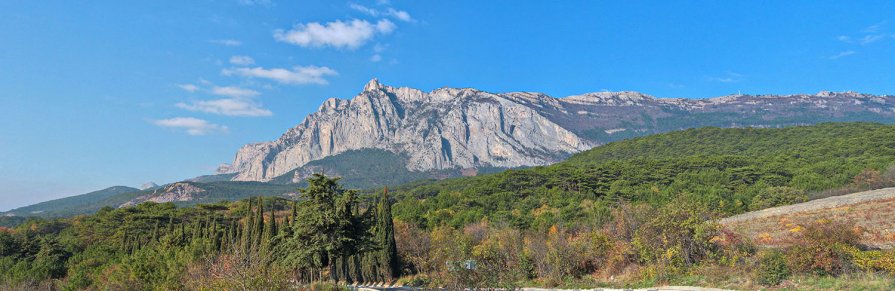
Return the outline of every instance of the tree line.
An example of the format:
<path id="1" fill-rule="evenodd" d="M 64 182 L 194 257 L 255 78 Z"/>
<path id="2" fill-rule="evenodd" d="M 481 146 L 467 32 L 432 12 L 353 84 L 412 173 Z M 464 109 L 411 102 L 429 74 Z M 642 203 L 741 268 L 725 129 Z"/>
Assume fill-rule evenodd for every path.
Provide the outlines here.
<path id="1" fill-rule="evenodd" d="M 38 286 L 42 284 L 74 289 L 90 288 L 133 289 L 180 289 L 199 286 L 242 287 L 248 289 L 296 286 L 318 281 L 377 282 L 393 281 L 401 275 L 387 189 L 366 203 L 359 200 L 357 191 L 344 189 L 336 179 L 314 174 L 296 200 L 257 197 L 233 203 L 224 202 L 187 208 L 177 208 L 172 204 L 146 203 L 122 209 L 105 208 L 96 214 L 80 216 L 69 219 L 39 220 L 13 228 L 0 229 L 0 281 L 8 286 Z M 197 269 L 217 270 L 213 275 Z"/>

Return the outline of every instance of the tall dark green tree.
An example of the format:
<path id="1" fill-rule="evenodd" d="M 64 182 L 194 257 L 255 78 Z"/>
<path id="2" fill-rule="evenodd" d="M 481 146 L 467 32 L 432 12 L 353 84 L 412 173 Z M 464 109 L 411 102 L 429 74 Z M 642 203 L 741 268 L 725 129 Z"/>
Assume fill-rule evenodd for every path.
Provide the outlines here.
<path id="1" fill-rule="evenodd" d="M 246 213 L 246 222 L 243 228 L 242 232 L 241 243 L 240 241 L 242 251 L 248 254 L 252 246 L 253 234 L 253 229 L 255 225 L 255 218 L 253 204 L 254 199 L 250 198 L 247 203 L 248 207 Z"/>
<path id="2" fill-rule="evenodd" d="M 345 275 L 347 271 L 343 263 L 341 270 L 337 270 L 335 265 L 336 261 L 363 250 L 369 245 L 369 233 L 362 217 L 357 216 L 358 199 L 356 191 L 347 190 L 338 184 L 338 178 L 329 178 L 321 174 L 314 174 L 308 181 L 308 186 L 300 191 L 302 200 L 294 225 L 294 235 L 284 243 L 287 247 L 286 253 L 287 261 L 296 267 L 314 273 L 317 279 L 321 279 L 325 270 L 329 271 L 330 279 L 336 279 L 339 274 Z"/>
<path id="3" fill-rule="evenodd" d="M 263 198 L 259 197 L 258 200 L 258 209 L 255 215 L 255 224 L 253 228 L 253 233 L 252 246 L 257 249 L 260 247 L 264 240 L 264 231 L 265 227 L 264 216 Z"/>
<path id="4" fill-rule="evenodd" d="M 400 265 L 396 242 L 394 238 L 394 226 L 392 216 L 391 205 L 388 195 L 388 188 L 386 187 L 379 199 L 376 216 L 376 228 L 375 241 L 379 248 L 377 258 L 379 269 L 378 273 L 386 279 L 391 280 L 400 276 Z"/>

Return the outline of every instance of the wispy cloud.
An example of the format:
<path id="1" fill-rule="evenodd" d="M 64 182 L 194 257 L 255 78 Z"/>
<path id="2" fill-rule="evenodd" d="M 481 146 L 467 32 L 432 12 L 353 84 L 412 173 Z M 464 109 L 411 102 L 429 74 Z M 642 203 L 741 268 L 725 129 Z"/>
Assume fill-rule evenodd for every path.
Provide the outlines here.
<path id="1" fill-rule="evenodd" d="M 837 54 L 830 57 L 830 59 L 834 60 L 837 59 L 848 56 L 856 54 L 856 52 L 852 50 L 846 50 L 848 51 L 843 51 Z"/>
<path id="2" fill-rule="evenodd" d="M 735 72 L 731 72 L 729 71 L 727 72 L 726 72 L 721 76 L 708 77 L 709 80 L 718 82 L 727 83 L 731 83 L 743 81 L 744 75 Z"/>
<path id="3" fill-rule="evenodd" d="M 175 117 L 175 118 L 155 120 L 151 122 L 157 126 L 176 129 L 185 131 L 187 134 L 196 136 L 214 133 L 224 133 L 228 132 L 228 128 L 225 126 L 212 123 L 202 119 L 187 117 Z"/>
<path id="4" fill-rule="evenodd" d="M 212 40 L 209 42 L 225 46 L 228 46 L 233 47 L 242 45 L 242 42 L 238 40 L 228 39 L 222 39 L 218 40 Z"/>
<path id="5" fill-rule="evenodd" d="M 265 116 L 271 116 L 272 112 L 251 100 L 244 98 L 228 98 L 226 99 L 222 99 L 202 101 L 196 101 L 189 103 L 183 103 L 183 102 L 175 104 L 177 107 L 188 110 L 216 114 L 231 116 L 248 116 L 252 117 Z"/>
<path id="6" fill-rule="evenodd" d="M 260 93 L 256 91 L 249 89 L 242 88 L 234 86 L 230 86 L 220 87 L 216 86 L 212 88 L 211 93 L 216 95 L 225 96 L 233 98 L 241 98 L 254 97 L 260 95 Z"/>
<path id="7" fill-rule="evenodd" d="M 227 76 L 233 75 L 254 78 L 259 78 L 272 80 L 284 84 L 316 84 L 325 85 L 329 83 L 324 77 L 339 75 L 336 71 L 327 67 L 309 66 L 297 66 L 292 69 L 276 68 L 266 69 L 262 67 L 246 68 L 238 68 L 224 69 L 221 73 Z"/>
<path id="8" fill-rule="evenodd" d="M 674 89 L 678 89 L 685 88 L 686 86 L 682 84 L 672 82 L 667 84 L 668 87 Z"/>
<path id="9" fill-rule="evenodd" d="M 401 21 L 408 22 L 413 22 L 414 20 L 408 12 L 401 10 L 399 10 L 389 7 L 384 10 L 380 10 L 355 3 L 352 3 L 348 5 L 352 9 L 368 15 L 376 17 L 381 16 L 391 17 Z"/>
<path id="10" fill-rule="evenodd" d="M 349 6 L 352 9 L 371 16 L 377 16 L 379 15 L 379 11 L 375 9 L 371 8 L 355 3 L 350 3 Z"/>
<path id="11" fill-rule="evenodd" d="M 274 38 L 278 41 L 292 44 L 304 47 L 329 47 L 355 49 L 361 46 L 376 36 L 377 34 L 382 35 L 390 34 L 397 26 L 387 19 L 382 19 L 375 23 L 371 23 L 365 20 L 353 19 L 354 20 L 344 21 L 339 20 L 322 24 L 317 22 L 313 22 L 305 24 L 299 24 L 287 31 L 279 30 L 274 30 Z"/>
<path id="12" fill-rule="evenodd" d="M 883 39 L 887 35 L 883 34 L 878 34 L 874 35 L 866 35 L 859 40 L 860 45 L 867 45 L 872 43 Z"/>
<path id="13" fill-rule="evenodd" d="M 178 87 L 188 92 L 192 93 L 200 89 L 199 88 L 199 87 L 193 84 L 179 84 Z"/>
<path id="14" fill-rule="evenodd" d="M 230 63 L 234 65 L 245 66 L 251 65 L 255 63 L 254 59 L 248 56 L 232 56 L 229 60 Z"/>
<path id="15" fill-rule="evenodd" d="M 861 32 L 871 34 L 879 32 L 884 24 L 886 23 L 886 21 L 882 21 L 873 25 L 868 26 L 861 30 Z"/>
<path id="16" fill-rule="evenodd" d="M 884 21 L 864 28 L 859 31 L 851 36 L 847 35 L 841 35 L 836 37 L 837 40 L 846 43 L 851 44 L 868 45 L 885 39 L 891 34 L 883 30 L 883 28 L 886 22 Z M 895 37 L 895 34 L 890 35 Z"/>
<path id="17" fill-rule="evenodd" d="M 253 5 L 269 6 L 273 4 L 274 3 L 270 0 L 237 0 L 238 3 L 242 5 L 252 6 Z"/>
<path id="18" fill-rule="evenodd" d="M 406 22 L 410 22 L 414 21 L 413 19 L 408 12 L 400 10 L 397 10 L 393 8 L 388 8 L 385 13 L 385 15 L 390 16 L 402 21 Z"/>

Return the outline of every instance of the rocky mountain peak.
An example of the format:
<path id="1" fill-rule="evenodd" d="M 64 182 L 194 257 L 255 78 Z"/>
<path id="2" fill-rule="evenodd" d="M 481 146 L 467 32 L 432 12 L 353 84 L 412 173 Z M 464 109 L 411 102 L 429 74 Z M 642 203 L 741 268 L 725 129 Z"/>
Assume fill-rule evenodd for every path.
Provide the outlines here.
<path id="1" fill-rule="evenodd" d="M 156 183 L 152 182 L 148 182 L 143 184 L 142 184 L 140 188 L 138 189 L 143 190 L 154 188 L 159 186 Z"/>
<path id="2" fill-rule="evenodd" d="M 847 93 L 820 93 L 816 95 L 731 95 L 707 99 L 659 98 L 633 91 L 590 93 L 560 98 L 532 92 L 490 93 L 471 88 L 442 88 L 427 92 L 412 88 L 385 86 L 374 77 L 357 96 L 351 99 L 329 98 L 316 111 L 274 141 L 246 145 L 239 150 L 232 164 L 235 172 L 234 180 L 265 181 L 281 176 L 310 162 L 354 150 L 375 149 L 387 151 L 406 159 L 406 168 L 411 171 L 421 171 L 491 167 L 517 167 L 543 165 L 558 161 L 569 155 L 612 140 L 688 128 L 706 126 L 732 127 L 753 126 L 761 127 L 795 125 L 811 122 L 846 120 L 878 120 L 888 118 L 895 120 L 895 97 Z"/>
<path id="3" fill-rule="evenodd" d="M 178 182 L 176 183 L 169 184 L 161 188 L 154 190 L 152 193 L 137 197 L 120 205 L 119 207 L 126 207 L 149 201 L 159 203 L 189 201 L 194 201 L 194 195 L 207 191 L 191 183 L 185 182 Z"/>
<path id="4" fill-rule="evenodd" d="M 653 101 L 657 98 L 639 92 L 629 91 L 622 91 L 620 92 L 600 92 L 588 93 L 580 95 L 569 96 L 561 99 L 573 103 L 590 104 L 626 105 L 637 105 L 646 102 Z"/>
<path id="5" fill-rule="evenodd" d="M 382 85 L 379 82 L 377 78 L 373 78 L 365 85 L 363 91 L 365 92 L 374 91 L 382 89 Z"/>

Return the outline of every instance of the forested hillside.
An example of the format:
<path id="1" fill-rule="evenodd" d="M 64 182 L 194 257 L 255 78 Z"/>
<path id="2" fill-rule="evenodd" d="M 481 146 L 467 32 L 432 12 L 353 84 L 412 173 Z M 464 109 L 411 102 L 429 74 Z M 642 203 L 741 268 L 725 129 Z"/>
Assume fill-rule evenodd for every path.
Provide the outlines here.
<path id="1" fill-rule="evenodd" d="M 608 218 L 609 211 L 621 202 L 646 203 L 656 207 L 682 198 L 705 206 L 723 216 L 779 205 L 803 201 L 819 191 L 857 184 L 855 189 L 884 178 L 886 169 L 895 161 L 895 126 L 871 123 L 830 123 L 813 126 L 803 126 L 778 129 L 738 128 L 731 129 L 711 128 L 693 129 L 615 142 L 577 154 L 558 164 L 521 170 L 511 170 L 496 174 L 446 180 L 417 186 L 401 188 L 398 192 L 400 199 L 395 208 L 397 218 L 430 228 L 443 224 L 461 226 L 487 218 L 493 222 L 504 222 L 520 228 L 545 228 L 555 225 L 572 225 L 584 222 L 598 226 Z"/>

